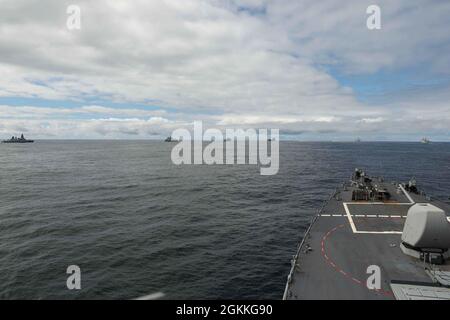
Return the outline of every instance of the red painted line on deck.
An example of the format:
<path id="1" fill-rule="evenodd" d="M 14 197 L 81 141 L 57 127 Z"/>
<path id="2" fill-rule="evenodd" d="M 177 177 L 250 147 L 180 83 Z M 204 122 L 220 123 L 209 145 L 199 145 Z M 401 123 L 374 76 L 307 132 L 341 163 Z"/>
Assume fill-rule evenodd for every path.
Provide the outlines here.
<path id="1" fill-rule="evenodd" d="M 337 264 L 329 257 L 325 249 L 325 244 L 328 239 L 336 230 L 345 226 L 344 224 L 337 226 L 332 229 L 326 233 L 321 242 L 322 254 L 325 259 L 327 264 L 340 273 L 348 279 L 355 283 L 364 287 L 368 290 L 371 291 L 375 291 L 384 295 L 391 297 L 394 295 L 391 291 L 386 291 L 381 289 L 377 289 L 369 290 L 366 286 L 364 282 L 360 280 L 348 273 L 339 268 Z"/>

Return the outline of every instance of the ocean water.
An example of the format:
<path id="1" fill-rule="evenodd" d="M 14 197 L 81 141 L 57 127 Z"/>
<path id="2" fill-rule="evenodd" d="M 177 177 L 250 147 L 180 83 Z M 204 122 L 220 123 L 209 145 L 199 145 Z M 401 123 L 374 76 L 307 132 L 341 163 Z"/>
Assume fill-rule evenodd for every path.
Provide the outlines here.
<path id="1" fill-rule="evenodd" d="M 170 152 L 173 144 L 153 141 L 39 141 L 28 145 L 0 145 L 0 299 L 128 299 L 162 291 L 168 299 L 281 299 L 290 265 L 290 260 L 311 218 L 337 185 L 348 179 L 355 167 L 364 168 L 369 173 L 395 181 L 406 181 L 413 176 L 427 193 L 449 202 L 450 190 L 450 143 L 444 143 L 316 143 L 280 142 L 280 170 L 277 176 L 260 176 L 258 166 L 241 165 L 227 166 L 176 166 L 171 163 Z M 71 291 L 66 288 L 66 270 L 69 265 L 78 265 L 81 269 L 81 291 Z"/>

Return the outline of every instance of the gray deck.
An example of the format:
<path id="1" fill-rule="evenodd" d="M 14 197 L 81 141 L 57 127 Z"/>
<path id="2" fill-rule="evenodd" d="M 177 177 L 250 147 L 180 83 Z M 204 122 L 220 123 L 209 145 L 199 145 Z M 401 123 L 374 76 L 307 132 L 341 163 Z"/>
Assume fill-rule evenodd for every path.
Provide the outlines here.
<path id="1" fill-rule="evenodd" d="M 399 193 L 396 185 L 389 183 L 383 183 L 393 197 L 388 203 L 351 202 L 351 188 L 347 186 L 347 192 L 342 188 L 338 189 L 336 194 L 325 206 L 312 224 L 302 243 L 295 260 L 284 296 L 285 299 L 394 299 L 390 284 L 392 280 L 399 281 L 410 281 L 431 283 L 431 279 L 426 273 L 421 262 L 404 254 L 400 249 L 401 233 L 408 210 L 412 205 L 410 198 L 415 202 L 429 202 L 444 210 L 449 215 L 450 207 L 444 203 L 435 201 L 429 201 L 422 195 Z M 366 285 L 368 277 L 367 268 L 372 265 L 380 266 L 382 283 L 381 290 L 369 290 Z M 349 214 L 343 206 L 346 202 Z"/>

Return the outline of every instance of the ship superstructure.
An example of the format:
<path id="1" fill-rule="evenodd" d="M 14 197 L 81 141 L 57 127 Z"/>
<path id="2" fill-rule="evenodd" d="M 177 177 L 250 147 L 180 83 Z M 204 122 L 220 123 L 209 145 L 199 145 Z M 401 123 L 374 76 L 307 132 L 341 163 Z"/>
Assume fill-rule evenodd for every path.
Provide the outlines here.
<path id="1" fill-rule="evenodd" d="M 419 191 L 414 178 L 406 184 L 387 182 L 382 178 L 370 177 L 363 171 L 357 169 L 350 180 L 339 187 L 314 218 L 304 236 L 292 261 L 292 266 L 282 299 L 450 299 L 450 262 L 448 249 L 450 245 L 450 208 L 448 204 L 432 198 Z"/>
<path id="2" fill-rule="evenodd" d="M 16 137 L 14 136 L 10 139 L 2 141 L 4 143 L 32 143 L 35 141 L 33 140 L 29 140 L 25 138 L 23 134 L 22 133 L 21 137 Z"/>

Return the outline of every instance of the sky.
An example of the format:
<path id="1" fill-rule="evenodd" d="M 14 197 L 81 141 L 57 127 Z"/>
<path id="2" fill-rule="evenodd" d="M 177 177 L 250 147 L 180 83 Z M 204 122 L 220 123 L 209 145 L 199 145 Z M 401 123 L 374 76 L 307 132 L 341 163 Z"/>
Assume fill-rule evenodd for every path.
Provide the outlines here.
<path id="1" fill-rule="evenodd" d="M 384 141 L 418 141 L 424 136 L 436 141 L 450 141 L 450 1 L 431 0 L 209 0 L 0 0 L 0 139 L 22 134 L 34 139 L 160 139 L 178 128 L 192 128 L 193 121 L 203 121 L 205 128 L 278 128 L 284 139 L 350 141 L 356 139 Z M 381 29 L 369 30 L 366 25 L 368 5 L 377 4 L 381 10 Z M 68 5 L 77 5 L 81 10 L 81 29 L 67 29 Z"/>

